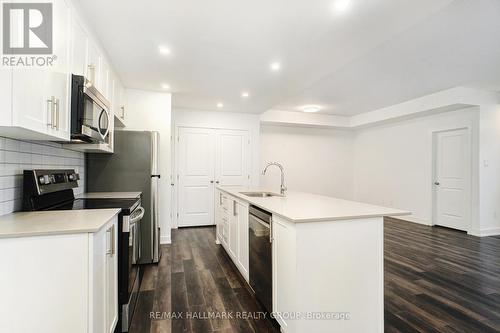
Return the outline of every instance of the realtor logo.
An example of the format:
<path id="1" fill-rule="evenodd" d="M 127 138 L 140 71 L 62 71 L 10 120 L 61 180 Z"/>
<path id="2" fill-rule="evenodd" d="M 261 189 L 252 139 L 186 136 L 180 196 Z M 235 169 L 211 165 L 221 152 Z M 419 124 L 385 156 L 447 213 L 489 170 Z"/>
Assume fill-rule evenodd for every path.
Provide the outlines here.
<path id="1" fill-rule="evenodd" d="M 43 55 L 41 54 L 52 54 L 53 50 L 53 3 L 3 3 L 3 54 L 8 55 L 33 54 Z"/>

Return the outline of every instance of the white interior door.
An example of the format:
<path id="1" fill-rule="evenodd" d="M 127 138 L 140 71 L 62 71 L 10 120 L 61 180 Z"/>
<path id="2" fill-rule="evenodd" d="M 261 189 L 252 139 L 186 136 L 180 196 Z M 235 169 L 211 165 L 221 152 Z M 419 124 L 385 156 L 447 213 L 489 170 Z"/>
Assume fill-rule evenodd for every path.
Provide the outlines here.
<path id="1" fill-rule="evenodd" d="M 235 130 L 216 130 L 216 145 L 215 176 L 220 185 L 227 186 L 247 186 L 249 183 L 249 140 L 247 131 Z"/>
<path id="2" fill-rule="evenodd" d="M 468 231 L 470 223 L 469 219 L 470 215 L 470 168 L 471 163 L 469 134 L 467 129 L 454 130 L 436 133 L 434 139 L 435 146 L 434 167 L 435 182 L 434 180 L 435 200 L 435 224 L 460 230 Z"/>
<path id="3" fill-rule="evenodd" d="M 179 128 L 178 139 L 178 227 L 210 225 L 214 224 L 214 216 L 213 212 L 214 208 L 214 187 L 213 183 L 214 177 L 215 137 L 215 130 L 211 129 L 193 128 Z"/>

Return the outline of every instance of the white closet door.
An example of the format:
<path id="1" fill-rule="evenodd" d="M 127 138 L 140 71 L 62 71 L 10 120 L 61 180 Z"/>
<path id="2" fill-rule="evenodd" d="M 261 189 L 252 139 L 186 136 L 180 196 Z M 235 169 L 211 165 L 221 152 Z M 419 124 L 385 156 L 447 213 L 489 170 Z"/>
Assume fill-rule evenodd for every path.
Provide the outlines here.
<path id="1" fill-rule="evenodd" d="M 214 186 L 211 182 L 214 178 L 215 136 L 215 130 L 211 129 L 193 128 L 179 128 L 178 149 L 178 225 L 179 227 L 188 226 L 195 226 L 210 225 L 214 224 Z"/>
<path id="2" fill-rule="evenodd" d="M 249 137 L 247 131 L 233 130 L 216 130 L 216 147 L 215 170 L 215 177 L 219 184 L 225 186 L 247 186 L 249 183 Z"/>

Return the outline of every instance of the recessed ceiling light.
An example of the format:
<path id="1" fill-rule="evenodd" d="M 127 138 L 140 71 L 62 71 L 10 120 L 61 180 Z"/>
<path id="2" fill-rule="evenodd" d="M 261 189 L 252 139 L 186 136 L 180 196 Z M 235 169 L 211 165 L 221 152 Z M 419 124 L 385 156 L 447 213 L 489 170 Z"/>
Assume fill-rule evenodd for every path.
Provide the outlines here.
<path id="1" fill-rule="evenodd" d="M 217 102 L 217 108 L 223 108 L 224 107 L 223 103 L 219 102 L 218 104 Z"/>
<path id="2" fill-rule="evenodd" d="M 332 7 L 335 11 L 342 12 L 348 9 L 348 8 L 350 4 L 350 0 L 335 0 L 333 3 L 333 7 Z"/>
<path id="3" fill-rule="evenodd" d="M 171 88 L 170 87 L 168 84 L 164 83 L 161 85 L 162 89 L 163 89 L 167 90 Z"/>
<path id="4" fill-rule="evenodd" d="M 302 107 L 302 111 L 308 113 L 314 113 L 320 111 L 321 108 L 319 106 L 313 105 L 310 105 Z"/>
<path id="5" fill-rule="evenodd" d="M 244 98 L 248 98 L 249 97 L 249 93 L 248 92 L 244 92 L 240 95 Z"/>
<path id="6" fill-rule="evenodd" d="M 159 52 L 163 55 L 168 55 L 172 52 L 171 51 L 168 47 L 164 46 L 159 46 Z"/>
<path id="7" fill-rule="evenodd" d="M 272 71 L 279 71 L 281 68 L 281 64 L 278 62 L 275 62 L 271 63 L 270 67 Z"/>

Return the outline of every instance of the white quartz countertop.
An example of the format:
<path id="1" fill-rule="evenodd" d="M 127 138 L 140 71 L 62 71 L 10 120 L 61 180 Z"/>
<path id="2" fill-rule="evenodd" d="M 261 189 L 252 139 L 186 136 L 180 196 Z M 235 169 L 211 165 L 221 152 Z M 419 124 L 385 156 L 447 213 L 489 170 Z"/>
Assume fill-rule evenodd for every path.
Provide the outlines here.
<path id="1" fill-rule="evenodd" d="M 239 192 L 245 192 L 266 191 L 276 193 L 280 192 L 259 188 L 229 187 L 224 187 L 218 186 L 220 190 L 240 199 L 293 222 L 304 222 L 327 221 L 390 216 L 395 216 L 408 215 L 411 213 L 406 211 L 335 198 L 303 192 L 299 192 L 287 191 L 285 197 L 250 197 L 242 194 Z"/>
<path id="2" fill-rule="evenodd" d="M 97 232 L 115 216 L 120 212 L 120 209 L 91 209 L 87 210 L 72 210 L 50 211 L 24 212 L 19 212 L 6 215 L 0 217 L 0 238 L 8 238 L 34 236 L 64 234 L 87 233 Z"/>
<path id="3" fill-rule="evenodd" d="M 143 193 L 141 192 L 86 192 L 88 193 L 83 193 L 77 196 L 77 198 L 84 198 L 95 199 L 93 198 L 102 199 L 134 199 L 139 197 Z"/>

